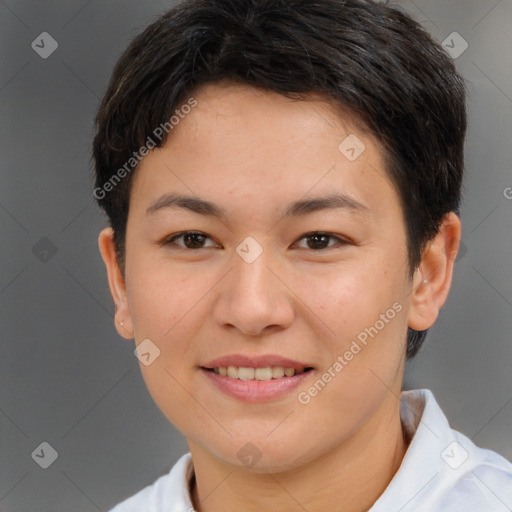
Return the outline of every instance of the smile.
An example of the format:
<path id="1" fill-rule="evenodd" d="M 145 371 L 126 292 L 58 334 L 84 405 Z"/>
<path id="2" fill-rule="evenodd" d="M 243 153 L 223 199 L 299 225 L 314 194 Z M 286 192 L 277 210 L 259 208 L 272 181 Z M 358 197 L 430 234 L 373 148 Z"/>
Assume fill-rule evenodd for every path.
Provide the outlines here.
<path id="1" fill-rule="evenodd" d="M 296 370 L 292 368 L 276 367 L 263 367 L 257 368 L 228 366 L 230 367 L 200 368 L 201 372 L 216 389 L 222 392 L 222 394 L 244 402 L 257 403 L 267 402 L 276 399 L 285 397 L 307 379 L 312 377 L 315 373 L 313 368 L 305 368 L 301 370 Z M 220 372 L 227 373 L 223 376 Z M 281 375 L 275 377 L 272 375 Z"/>
<path id="2" fill-rule="evenodd" d="M 267 381 L 273 379 L 278 379 L 284 377 L 290 377 L 310 370 L 313 368 L 295 369 L 290 367 L 276 366 L 272 366 L 253 368 L 251 367 L 223 366 L 208 369 L 206 369 L 222 376 L 226 376 L 232 379 Z"/>

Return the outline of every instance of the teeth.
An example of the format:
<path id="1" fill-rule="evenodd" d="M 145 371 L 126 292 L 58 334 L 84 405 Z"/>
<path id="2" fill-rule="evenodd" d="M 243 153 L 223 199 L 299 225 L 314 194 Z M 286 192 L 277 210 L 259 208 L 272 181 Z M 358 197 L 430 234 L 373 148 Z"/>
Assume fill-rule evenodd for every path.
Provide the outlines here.
<path id="1" fill-rule="evenodd" d="M 272 377 L 272 371 L 271 367 L 262 367 L 264 368 L 259 368 L 255 369 L 254 375 L 256 380 L 270 380 Z"/>
<path id="2" fill-rule="evenodd" d="M 255 368 L 245 367 L 227 366 L 229 367 L 222 367 L 214 368 L 213 371 L 218 374 L 223 376 L 227 376 L 231 378 L 243 380 L 256 380 L 265 381 L 278 378 L 281 378 L 285 376 L 289 377 L 298 374 L 303 373 L 305 369 L 297 370 L 293 368 L 287 368 L 280 366 Z"/>
<path id="3" fill-rule="evenodd" d="M 275 378 L 280 378 L 284 376 L 285 375 L 285 371 L 283 367 L 272 367 L 271 371 L 272 373 L 272 377 Z"/>
<path id="4" fill-rule="evenodd" d="M 255 375 L 255 369 L 253 368 L 239 367 L 238 370 L 238 379 L 245 380 L 253 380 Z"/>

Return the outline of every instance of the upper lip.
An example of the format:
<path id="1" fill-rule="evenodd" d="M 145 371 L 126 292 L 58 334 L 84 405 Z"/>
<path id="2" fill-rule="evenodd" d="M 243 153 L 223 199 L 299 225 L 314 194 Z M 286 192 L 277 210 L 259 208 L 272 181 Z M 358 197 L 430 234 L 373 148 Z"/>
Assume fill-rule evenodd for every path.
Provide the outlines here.
<path id="1" fill-rule="evenodd" d="M 217 358 L 201 366 L 204 368 L 215 368 L 232 366 L 254 368 L 280 366 L 286 368 L 293 368 L 296 370 L 301 370 L 307 368 L 312 368 L 312 365 L 293 360 L 288 358 L 273 354 L 261 355 L 253 355 L 233 354 Z"/>

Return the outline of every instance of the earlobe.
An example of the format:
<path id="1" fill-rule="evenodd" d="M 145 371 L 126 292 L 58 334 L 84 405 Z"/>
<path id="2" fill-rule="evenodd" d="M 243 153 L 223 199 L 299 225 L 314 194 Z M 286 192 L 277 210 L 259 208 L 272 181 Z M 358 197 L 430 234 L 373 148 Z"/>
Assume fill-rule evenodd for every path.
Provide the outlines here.
<path id="1" fill-rule="evenodd" d="M 98 240 L 99 249 L 106 267 L 110 291 L 115 305 L 115 316 L 114 314 L 115 326 L 119 335 L 127 339 L 133 339 L 133 328 L 130 310 L 127 298 L 125 280 L 122 272 L 119 266 L 113 238 L 113 229 L 108 227 L 101 230 Z"/>
<path id="2" fill-rule="evenodd" d="M 445 303 L 451 286 L 454 264 L 460 243 L 461 231 L 460 219 L 453 211 L 444 216 L 437 235 L 429 243 L 423 253 L 421 262 L 413 277 L 411 293 L 411 305 L 408 320 L 408 326 L 414 330 L 421 331 L 428 329 L 435 323 L 441 308 Z"/>

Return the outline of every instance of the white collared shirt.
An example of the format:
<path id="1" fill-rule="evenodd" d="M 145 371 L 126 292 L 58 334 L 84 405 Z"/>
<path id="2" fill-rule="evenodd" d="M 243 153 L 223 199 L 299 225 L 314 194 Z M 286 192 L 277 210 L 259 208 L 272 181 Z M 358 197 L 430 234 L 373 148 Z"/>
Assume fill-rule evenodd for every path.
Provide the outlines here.
<path id="1" fill-rule="evenodd" d="M 495 452 L 477 447 L 469 438 L 450 428 L 446 418 L 430 390 L 423 389 L 401 392 L 401 413 L 402 422 L 411 441 L 399 469 L 386 489 L 368 512 L 512 512 L 512 464 Z M 189 490 L 190 480 L 194 473 L 191 454 L 187 453 L 178 460 L 169 473 L 158 478 L 155 482 L 113 508 L 110 512 L 194 512 Z"/>

